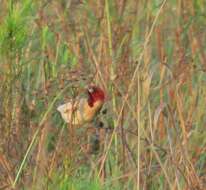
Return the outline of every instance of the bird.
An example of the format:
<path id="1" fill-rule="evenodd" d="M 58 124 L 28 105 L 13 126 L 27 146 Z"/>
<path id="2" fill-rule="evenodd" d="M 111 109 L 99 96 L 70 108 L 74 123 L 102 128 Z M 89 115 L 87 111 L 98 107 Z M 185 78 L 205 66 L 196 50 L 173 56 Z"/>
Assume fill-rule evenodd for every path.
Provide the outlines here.
<path id="1" fill-rule="evenodd" d="M 75 99 L 77 100 L 71 100 L 64 104 L 57 107 L 57 110 L 60 112 L 61 116 L 66 123 L 73 125 L 81 125 L 92 122 L 95 117 L 101 109 L 105 101 L 105 92 L 99 87 L 95 85 L 92 85 L 87 88 L 85 93 L 87 97 L 79 97 Z"/>

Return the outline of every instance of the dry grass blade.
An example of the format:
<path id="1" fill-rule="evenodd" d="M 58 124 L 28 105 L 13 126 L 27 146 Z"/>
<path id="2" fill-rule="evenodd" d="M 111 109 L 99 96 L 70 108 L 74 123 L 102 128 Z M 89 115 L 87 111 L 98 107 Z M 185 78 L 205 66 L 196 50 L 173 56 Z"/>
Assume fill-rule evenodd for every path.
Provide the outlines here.
<path id="1" fill-rule="evenodd" d="M 143 50 L 140 55 L 138 61 L 137 61 L 138 63 L 134 72 L 132 76 L 132 78 L 129 85 L 128 90 L 123 99 L 122 105 L 119 114 L 119 116 L 116 123 L 118 128 L 118 125 L 120 121 L 121 115 L 124 108 L 126 102 L 129 96 L 129 94 L 135 81 L 139 67 L 144 54 L 144 52 L 149 42 L 149 40 L 154 29 L 154 27 L 161 12 L 166 2 L 166 0 L 164 0 L 153 22 L 152 26 L 148 35 L 146 38 L 145 43 L 144 41 L 144 46 Z M 105 161 L 111 145 L 112 143 L 113 137 L 115 133 L 113 132 L 111 139 L 108 145 L 107 150 L 102 161 L 101 167 L 100 167 L 98 176 L 99 176 L 103 168 L 104 164 Z"/>

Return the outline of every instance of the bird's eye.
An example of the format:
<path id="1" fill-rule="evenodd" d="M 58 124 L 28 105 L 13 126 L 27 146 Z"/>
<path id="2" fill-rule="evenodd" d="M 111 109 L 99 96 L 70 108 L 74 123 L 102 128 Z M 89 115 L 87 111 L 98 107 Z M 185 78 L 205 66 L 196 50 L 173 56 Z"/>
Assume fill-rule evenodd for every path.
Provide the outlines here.
<path id="1" fill-rule="evenodd" d="M 95 92 L 94 91 L 94 89 L 92 88 L 88 88 L 88 92 L 91 93 Z"/>

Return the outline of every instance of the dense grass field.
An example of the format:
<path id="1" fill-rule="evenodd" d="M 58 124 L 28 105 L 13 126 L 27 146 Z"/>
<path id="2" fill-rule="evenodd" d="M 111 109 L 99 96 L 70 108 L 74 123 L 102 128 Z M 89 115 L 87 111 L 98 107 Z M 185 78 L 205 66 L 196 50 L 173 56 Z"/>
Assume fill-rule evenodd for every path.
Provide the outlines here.
<path id="1" fill-rule="evenodd" d="M 34 1 L 29 0 L 0 0 L 0 190 L 162 190 L 206 190 L 206 0 L 200 0 L 51 0 Z M 102 109 L 93 122 L 77 127 L 65 124 L 57 110 L 57 105 L 84 93 L 86 85 L 95 84 L 106 91 L 106 100 Z"/>

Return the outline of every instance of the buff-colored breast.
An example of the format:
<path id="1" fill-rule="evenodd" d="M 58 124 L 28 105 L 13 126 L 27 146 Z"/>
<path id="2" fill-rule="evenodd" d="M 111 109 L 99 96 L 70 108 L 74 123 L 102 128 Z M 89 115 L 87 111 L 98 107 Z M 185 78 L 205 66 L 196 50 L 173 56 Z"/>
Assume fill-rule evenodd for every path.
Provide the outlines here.
<path id="1" fill-rule="evenodd" d="M 92 121 L 95 116 L 97 113 L 101 108 L 103 104 L 103 102 L 101 101 L 96 101 L 92 107 L 91 107 L 87 104 L 89 103 L 85 104 L 84 110 L 85 110 L 84 115 L 84 119 L 87 123 L 88 122 Z"/>

